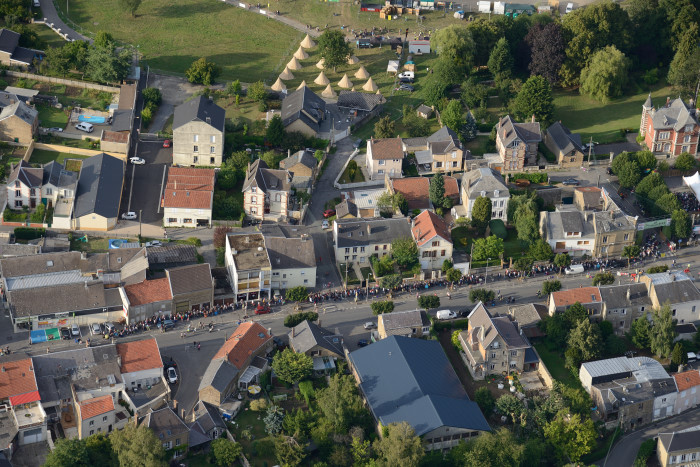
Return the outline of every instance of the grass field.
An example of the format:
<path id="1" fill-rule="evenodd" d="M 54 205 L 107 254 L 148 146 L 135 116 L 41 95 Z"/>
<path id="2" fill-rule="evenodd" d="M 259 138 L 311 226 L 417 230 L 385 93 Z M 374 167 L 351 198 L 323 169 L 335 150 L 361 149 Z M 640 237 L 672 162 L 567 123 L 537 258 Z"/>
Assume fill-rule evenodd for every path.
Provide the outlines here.
<path id="1" fill-rule="evenodd" d="M 39 125 L 48 128 L 56 127 L 65 128 L 68 122 L 68 116 L 65 110 L 43 105 L 36 105 L 39 115 Z"/>
<path id="2" fill-rule="evenodd" d="M 603 104 L 588 97 L 579 94 L 578 90 L 573 91 L 558 90 L 554 91 L 554 101 L 555 109 L 554 120 L 560 120 L 573 132 L 581 133 L 582 138 L 585 142 L 592 136 L 595 141 L 601 143 L 619 141 L 624 139 L 619 130 L 625 128 L 637 131 L 639 127 L 642 108 L 648 94 L 648 90 L 616 99 L 607 104 Z M 657 106 L 665 103 L 666 96 L 673 96 L 671 87 L 663 85 L 658 85 L 652 88 L 652 97 Z"/>
<path id="3" fill-rule="evenodd" d="M 45 42 L 47 47 L 62 47 L 66 42 L 64 39 L 47 26 L 43 24 L 35 23 L 31 23 L 27 26 L 36 32 L 39 38 Z"/>
<path id="4" fill-rule="evenodd" d="M 45 164 L 55 160 L 56 161 L 62 164 L 65 164 L 65 159 L 83 159 L 87 157 L 85 156 L 71 154 L 62 152 L 58 152 L 46 150 L 34 149 L 30 158 L 30 163 Z"/>
<path id="5" fill-rule="evenodd" d="M 222 70 L 220 78 L 226 80 L 238 79 L 247 82 L 270 78 L 281 71 L 303 37 L 302 33 L 278 22 L 215 0 L 145 0 L 138 9 L 136 18 L 131 18 L 120 6 L 120 2 L 112 0 L 73 0 L 70 4 L 70 19 L 89 32 L 109 31 L 117 40 L 137 46 L 143 57 L 152 68 L 183 74 L 193 61 L 203 56 L 215 62 Z M 65 4 L 58 1 L 58 8 L 64 8 Z"/>
<path id="6" fill-rule="evenodd" d="M 575 388 L 580 387 L 580 383 L 573 375 L 571 371 L 566 368 L 564 360 L 560 354 L 551 350 L 543 343 L 534 344 L 537 352 L 553 378 L 562 383 Z"/>

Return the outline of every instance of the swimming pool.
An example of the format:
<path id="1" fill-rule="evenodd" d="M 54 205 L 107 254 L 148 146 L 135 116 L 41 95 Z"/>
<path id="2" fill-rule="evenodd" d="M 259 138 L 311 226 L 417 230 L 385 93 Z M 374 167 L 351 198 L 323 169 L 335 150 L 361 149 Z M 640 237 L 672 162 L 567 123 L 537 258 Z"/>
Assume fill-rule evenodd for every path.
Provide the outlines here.
<path id="1" fill-rule="evenodd" d="M 105 123 L 106 120 L 105 117 L 93 116 L 88 116 L 80 115 L 79 117 L 79 121 L 83 122 L 87 122 L 95 124 L 100 124 Z"/>

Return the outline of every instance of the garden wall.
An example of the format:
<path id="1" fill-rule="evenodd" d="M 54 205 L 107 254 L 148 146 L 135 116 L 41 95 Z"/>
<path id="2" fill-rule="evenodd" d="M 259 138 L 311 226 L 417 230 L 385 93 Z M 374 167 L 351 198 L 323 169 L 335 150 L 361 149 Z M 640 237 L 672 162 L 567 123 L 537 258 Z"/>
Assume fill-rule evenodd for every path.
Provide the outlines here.
<path id="1" fill-rule="evenodd" d="M 553 377 L 552 377 L 542 359 L 537 352 L 537 351 L 533 345 L 532 348 L 540 362 L 538 366 L 538 370 L 537 371 L 539 376 L 547 387 L 550 389 L 553 387 L 554 381 Z"/>
<path id="2" fill-rule="evenodd" d="M 86 149 L 52 144 L 40 143 L 33 143 L 29 148 L 36 149 L 45 150 L 85 156 L 92 156 L 104 153 L 120 159 L 126 161 L 126 154 L 120 153 Z M 31 156 L 31 152 L 28 149 L 29 157 Z M 26 155 L 25 156 L 25 160 L 29 160 Z"/>
<path id="3" fill-rule="evenodd" d="M 119 93 L 120 89 L 115 87 L 80 81 L 39 75 L 31 73 L 6 70 L 5 72 L 7 76 L 19 78 L 31 79 L 33 80 L 55 84 L 59 84 L 86 89 L 91 89 L 113 93 Z"/>

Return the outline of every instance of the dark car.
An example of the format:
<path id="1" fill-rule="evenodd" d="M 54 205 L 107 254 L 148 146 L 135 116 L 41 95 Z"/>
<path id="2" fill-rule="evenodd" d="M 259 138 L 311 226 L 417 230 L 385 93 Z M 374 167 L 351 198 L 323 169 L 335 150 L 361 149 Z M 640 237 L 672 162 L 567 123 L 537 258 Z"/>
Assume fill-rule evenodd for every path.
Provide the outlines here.
<path id="1" fill-rule="evenodd" d="M 402 84 L 395 90 L 402 91 L 414 92 L 414 87 L 409 84 Z"/>
<path id="2" fill-rule="evenodd" d="M 462 317 L 466 317 L 470 314 L 471 310 L 469 309 L 464 309 L 457 314 Z"/>
<path id="3" fill-rule="evenodd" d="M 579 185 L 579 181 L 575 179 L 571 178 L 569 179 L 567 179 L 562 182 L 564 186 L 577 186 Z"/>
<path id="4" fill-rule="evenodd" d="M 409 77 L 401 77 L 403 78 L 399 78 L 399 82 L 402 83 L 413 83 L 414 81 L 415 80 Z"/>
<path id="5" fill-rule="evenodd" d="M 609 175 L 613 175 L 613 171 L 612 171 L 611 167 L 607 167 L 606 170 L 607 174 Z"/>
<path id="6" fill-rule="evenodd" d="M 174 327 L 174 322 L 171 320 L 167 320 L 166 318 L 160 325 L 160 327 L 166 329 L 164 330 L 170 329 Z"/>
<path id="7" fill-rule="evenodd" d="M 357 346 L 360 347 L 364 347 L 368 345 L 369 345 L 369 341 L 365 339 L 360 339 L 359 341 L 358 339 Z"/>
<path id="8" fill-rule="evenodd" d="M 71 340 L 71 338 L 72 338 L 70 329 L 65 327 L 62 327 L 60 330 L 61 335 L 62 339 L 67 340 Z"/>

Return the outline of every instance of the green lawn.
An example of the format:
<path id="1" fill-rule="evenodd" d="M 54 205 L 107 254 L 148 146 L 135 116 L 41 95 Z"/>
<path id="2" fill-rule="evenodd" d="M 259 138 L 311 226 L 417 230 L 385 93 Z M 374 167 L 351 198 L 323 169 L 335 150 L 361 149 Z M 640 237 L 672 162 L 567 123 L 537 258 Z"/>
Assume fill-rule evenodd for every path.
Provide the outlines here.
<path id="1" fill-rule="evenodd" d="M 347 166 L 346 168 L 341 176 L 337 182 L 341 184 L 352 183 L 364 182 L 365 180 L 364 176 L 360 168 L 358 167 L 355 172 L 353 177 L 351 179 L 348 168 Z"/>
<path id="2" fill-rule="evenodd" d="M 64 129 L 68 122 L 68 116 L 65 110 L 43 105 L 36 105 L 39 115 L 39 125 L 45 128 L 59 127 Z"/>
<path id="3" fill-rule="evenodd" d="M 455 248 L 469 253 L 474 239 L 480 237 L 475 237 L 475 232 L 464 227 L 454 227 L 451 232 L 453 244 Z M 521 257 L 526 252 L 517 238 L 517 232 L 513 229 L 508 229 L 507 237 L 504 241 L 504 261 L 508 263 L 508 259 L 512 257 L 513 261 Z M 474 261 L 471 265 L 472 268 L 479 268 L 487 266 L 487 261 Z M 499 259 L 495 258 L 488 262 L 489 267 L 499 264 Z"/>
<path id="4" fill-rule="evenodd" d="M 486 153 L 494 153 L 496 150 L 494 144 L 489 141 L 489 136 L 485 135 L 478 135 L 475 139 L 469 142 L 465 143 L 465 148 L 470 150 L 473 155 L 480 156 Z"/>
<path id="5" fill-rule="evenodd" d="M 554 120 L 560 120 L 573 132 L 581 133 L 582 138 L 585 142 L 592 136 L 595 142 L 603 143 L 624 140 L 619 130 L 625 128 L 638 131 L 641 115 L 642 106 L 648 94 L 648 89 L 641 92 L 612 100 L 610 103 L 604 104 L 579 94 L 578 90 L 571 91 L 559 90 L 554 90 L 554 103 L 555 109 Z M 664 104 L 667 96 L 673 96 L 671 88 L 661 84 L 651 88 L 653 100 L 656 105 Z"/>
<path id="6" fill-rule="evenodd" d="M 274 456 L 269 456 L 269 453 L 252 452 L 254 447 L 258 442 L 265 440 L 271 440 L 264 431 L 265 427 L 262 418 L 266 414 L 263 412 L 256 412 L 249 410 L 242 410 L 234 420 L 236 424 L 232 432 L 237 441 L 242 445 L 244 453 L 253 466 L 271 466 L 276 464 Z M 248 429 L 253 436 L 253 440 L 248 440 L 241 436 L 241 431 Z"/>
<path id="7" fill-rule="evenodd" d="M 86 156 L 66 153 L 62 152 L 58 152 L 46 150 L 34 149 L 30 158 L 30 163 L 45 164 L 55 160 L 56 161 L 62 164 L 65 164 L 65 159 L 84 159 L 88 157 Z"/>
<path id="8" fill-rule="evenodd" d="M 551 351 L 543 342 L 535 344 L 537 352 L 553 378 L 562 383 L 575 388 L 580 387 L 580 383 L 574 376 L 571 371 L 564 367 L 565 362 L 562 356 L 557 352 Z"/>
<path id="9" fill-rule="evenodd" d="M 215 0 L 145 0 L 141 4 L 134 19 L 121 9 L 120 2 L 112 0 L 71 0 L 70 5 L 70 19 L 92 34 L 102 31 L 109 31 L 117 40 L 137 46 L 149 66 L 153 68 L 183 74 L 191 63 L 203 56 L 215 62 L 222 69 L 221 78 L 228 80 L 237 78 L 245 82 L 251 82 L 261 79 L 270 79 L 282 70 L 304 36 L 301 32 L 258 14 Z M 65 8 L 65 3 L 57 2 L 59 9 Z"/>
<path id="10" fill-rule="evenodd" d="M 31 23 L 26 25 L 37 34 L 39 38 L 45 42 L 46 47 L 62 47 L 67 41 L 60 36 L 49 27 L 43 24 L 35 23 Z"/>

